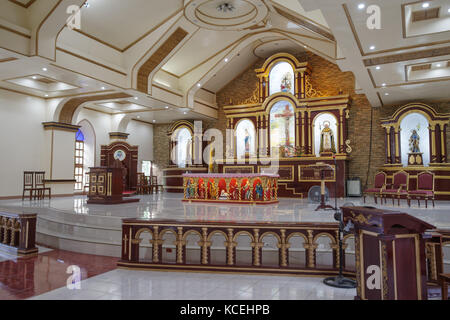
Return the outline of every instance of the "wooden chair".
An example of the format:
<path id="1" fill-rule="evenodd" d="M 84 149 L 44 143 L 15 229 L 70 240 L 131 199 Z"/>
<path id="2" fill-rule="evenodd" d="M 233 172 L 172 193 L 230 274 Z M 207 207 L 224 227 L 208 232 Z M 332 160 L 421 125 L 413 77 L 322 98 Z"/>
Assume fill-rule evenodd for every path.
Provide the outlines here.
<path id="1" fill-rule="evenodd" d="M 366 194 L 373 194 L 375 202 L 376 204 L 377 202 L 377 196 L 380 196 L 381 199 L 381 194 L 382 190 L 386 187 L 386 173 L 382 172 L 379 172 L 375 175 L 374 186 L 375 187 L 364 190 L 363 196 L 364 198 L 364 204 L 366 201 Z"/>
<path id="2" fill-rule="evenodd" d="M 45 197 L 45 192 L 48 191 L 48 196 L 50 200 L 51 198 L 51 188 L 45 186 L 45 172 L 38 171 L 40 172 L 35 172 L 35 189 L 37 192 L 37 194 L 35 194 L 35 199 L 37 195 L 38 200 L 39 199 L 44 199 Z"/>
<path id="3" fill-rule="evenodd" d="M 403 197 L 408 198 L 409 174 L 404 171 L 398 171 L 393 176 L 393 184 L 386 184 L 386 188 L 382 190 L 381 194 L 385 200 L 385 204 L 387 201 L 386 199 L 388 195 L 392 198 L 393 206 L 394 204 L 394 199 L 397 198 L 398 200 L 398 205 L 400 205 L 400 199 Z"/>
<path id="4" fill-rule="evenodd" d="M 157 176 L 151 176 L 150 192 L 153 193 L 156 188 L 156 194 L 157 192 L 158 194 L 160 187 L 163 192 L 163 185 L 158 184 Z"/>
<path id="5" fill-rule="evenodd" d="M 408 203 L 410 207 L 410 200 L 413 198 L 418 201 L 418 205 L 420 208 L 420 199 L 424 199 L 427 209 L 427 203 L 430 198 L 435 208 L 434 197 L 434 174 L 430 172 L 426 171 L 418 174 L 417 179 L 417 186 L 416 190 L 408 191 L 409 198 L 408 196 Z"/>
<path id="6" fill-rule="evenodd" d="M 34 172 L 32 171 L 26 171 L 24 172 L 23 185 L 23 193 L 22 200 L 24 200 L 25 196 L 25 194 L 28 190 L 29 194 L 29 198 L 31 202 L 32 199 L 33 193 L 35 191 L 34 182 Z"/>
<path id="7" fill-rule="evenodd" d="M 138 171 L 137 176 L 136 193 L 139 194 L 143 194 L 144 192 L 145 174 Z"/>
<path id="8" fill-rule="evenodd" d="M 149 177 L 144 175 L 143 192 L 145 194 L 150 194 L 150 188 L 151 190 L 150 183 Z"/>

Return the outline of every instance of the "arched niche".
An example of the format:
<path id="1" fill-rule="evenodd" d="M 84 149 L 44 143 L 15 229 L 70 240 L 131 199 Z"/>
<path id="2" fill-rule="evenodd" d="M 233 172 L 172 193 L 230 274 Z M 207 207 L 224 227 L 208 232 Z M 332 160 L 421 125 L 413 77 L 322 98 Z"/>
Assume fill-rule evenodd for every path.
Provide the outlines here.
<path id="1" fill-rule="evenodd" d="M 237 124 L 235 129 L 236 141 L 236 154 L 238 159 L 245 157 L 246 154 L 252 155 L 256 154 L 256 132 L 254 124 L 251 120 L 247 119 L 241 119 Z"/>
<path id="2" fill-rule="evenodd" d="M 270 144 L 271 148 L 278 148 L 283 146 L 291 148 L 295 146 L 295 109 L 291 101 L 282 99 L 276 102 L 271 106 L 269 111 L 270 117 Z"/>
<path id="3" fill-rule="evenodd" d="M 193 149 L 192 138 L 193 138 L 191 130 L 186 126 L 179 126 L 175 131 L 173 136 L 176 142 L 174 156 L 175 156 L 172 160 L 179 168 L 184 168 L 192 164 L 192 153 Z"/>
<path id="4" fill-rule="evenodd" d="M 291 64 L 285 61 L 280 61 L 275 64 L 271 69 L 269 75 L 269 96 L 281 92 L 288 92 L 294 95 L 295 93 L 295 80 L 294 69 Z"/>
<path id="5" fill-rule="evenodd" d="M 418 138 L 419 147 L 419 152 L 422 153 L 423 165 L 428 166 L 430 162 L 430 146 L 429 125 L 429 121 L 428 117 L 421 113 L 417 112 L 413 112 L 404 116 L 400 123 L 401 159 L 403 166 L 408 166 L 408 154 L 413 151 L 410 147 L 410 140 L 414 130 L 419 139 Z"/>
<path id="6" fill-rule="evenodd" d="M 338 133 L 338 121 L 336 117 L 331 113 L 327 112 L 324 112 L 319 114 L 315 117 L 313 121 L 314 153 L 318 157 L 320 157 L 321 149 L 322 133 L 328 124 L 328 126 L 332 133 L 333 138 L 331 142 L 333 143 L 332 150 L 336 153 L 338 149 L 338 139 L 337 141 Z"/>

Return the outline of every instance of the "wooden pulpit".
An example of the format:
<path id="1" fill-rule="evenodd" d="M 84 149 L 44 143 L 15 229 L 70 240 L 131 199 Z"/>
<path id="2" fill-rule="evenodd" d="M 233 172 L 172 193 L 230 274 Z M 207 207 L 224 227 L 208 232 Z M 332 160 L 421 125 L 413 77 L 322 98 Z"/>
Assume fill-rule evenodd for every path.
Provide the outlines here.
<path id="1" fill-rule="evenodd" d="M 356 299 L 371 300 L 427 300 L 427 286 L 425 241 L 429 236 L 425 234 L 426 230 L 434 229 L 435 227 L 417 218 L 402 212 L 384 210 L 368 207 L 342 207 L 344 225 L 349 229 L 353 229 L 355 236 L 355 250 L 357 289 Z"/>
<path id="2" fill-rule="evenodd" d="M 88 199 L 87 204 L 116 204 L 134 202 L 140 201 L 137 199 L 130 198 L 123 200 L 123 169 L 119 167 L 94 167 L 90 168 L 89 177 L 90 184 L 89 187 Z"/>

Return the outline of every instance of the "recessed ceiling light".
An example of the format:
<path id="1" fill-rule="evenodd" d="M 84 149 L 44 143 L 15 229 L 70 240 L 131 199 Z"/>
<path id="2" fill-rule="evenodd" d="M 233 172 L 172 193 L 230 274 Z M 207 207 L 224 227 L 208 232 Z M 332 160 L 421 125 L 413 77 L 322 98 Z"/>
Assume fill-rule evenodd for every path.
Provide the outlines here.
<path id="1" fill-rule="evenodd" d="M 169 109 L 169 107 L 167 106 L 165 106 L 165 109 Z"/>
<path id="2" fill-rule="evenodd" d="M 441 64 L 438 64 L 435 66 L 440 67 L 441 67 Z"/>
<path id="3" fill-rule="evenodd" d="M 380 66 L 376 66 L 376 70 L 380 70 L 382 68 Z"/>
<path id="4" fill-rule="evenodd" d="M 227 62 L 229 61 L 228 58 L 225 58 L 224 61 Z"/>
<path id="5" fill-rule="evenodd" d="M 201 84 L 199 83 L 196 85 L 199 87 L 201 87 Z"/>
<path id="6" fill-rule="evenodd" d="M 382 86 L 385 87 L 386 85 L 386 83 L 382 83 Z"/>
<path id="7" fill-rule="evenodd" d="M 362 3 L 358 5 L 358 9 L 360 9 L 360 10 L 365 8 L 365 4 L 362 4 Z"/>
<path id="8" fill-rule="evenodd" d="M 184 112 L 185 116 L 187 113 L 188 112 Z"/>
<path id="9" fill-rule="evenodd" d="M 137 119 L 140 119 L 142 117 L 138 116 L 137 115 Z"/>
<path id="10" fill-rule="evenodd" d="M 37 77 L 36 76 L 32 76 L 32 79 L 37 79 Z"/>
<path id="11" fill-rule="evenodd" d="M 45 97 L 48 97 L 50 95 L 46 94 L 45 93 Z"/>
<path id="12" fill-rule="evenodd" d="M 369 47 L 370 50 L 374 50 L 375 49 L 375 45 L 374 47 L 373 45 Z"/>
<path id="13" fill-rule="evenodd" d="M 42 68 L 43 71 L 47 71 L 47 68 L 43 67 L 45 68 Z"/>
<path id="14" fill-rule="evenodd" d="M 101 87 L 101 90 L 105 90 L 105 87 Z"/>
<path id="15" fill-rule="evenodd" d="M 390 93 L 385 93 L 385 96 L 388 96 L 389 94 Z"/>
<path id="16" fill-rule="evenodd" d="M 134 100 L 138 100 L 139 98 L 138 97 L 134 97 Z"/>
<path id="17" fill-rule="evenodd" d="M 307 46 L 305 45 L 302 47 L 307 48 Z"/>
<path id="18" fill-rule="evenodd" d="M 157 120 L 153 120 L 153 123 L 157 122 L 155 121 Z"/>
<path id="19" fill-rule="evenodd" d="M 430 4 L 427 2 L 426 2 L 422 4 L 423 9 L 424 8 L 428 8 Z"/>

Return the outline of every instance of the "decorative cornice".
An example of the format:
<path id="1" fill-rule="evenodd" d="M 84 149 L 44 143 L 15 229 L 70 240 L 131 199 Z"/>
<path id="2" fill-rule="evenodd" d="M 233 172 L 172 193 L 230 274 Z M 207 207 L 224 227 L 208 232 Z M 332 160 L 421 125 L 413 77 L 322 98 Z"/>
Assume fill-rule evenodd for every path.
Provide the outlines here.
<path id="1" fill-rule="evenodd" d="M 77 132 L 81 126 L 69 124 L 68 123 L 56 122 L 43 122 L 44 130 L 57 130 L 64 131 Z"/>
<path id="2" fill-rule="evenodd" d="M 109 135 L 110 138 L 113 139 L 125 140 L 127 139 L 129 135 L 128 133 L 118 132 L 110 132 Z"/>

